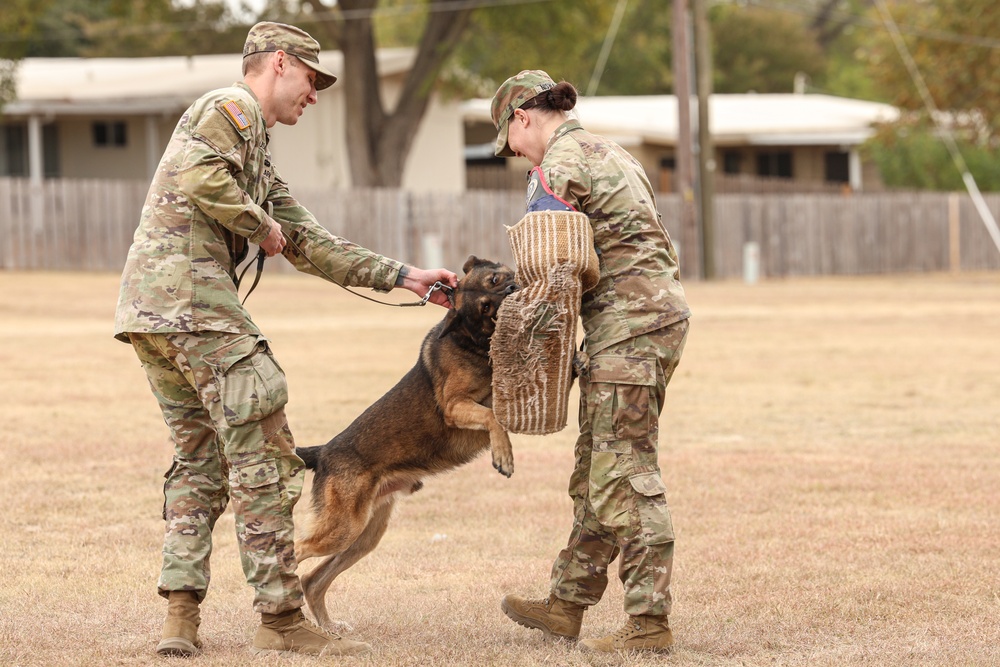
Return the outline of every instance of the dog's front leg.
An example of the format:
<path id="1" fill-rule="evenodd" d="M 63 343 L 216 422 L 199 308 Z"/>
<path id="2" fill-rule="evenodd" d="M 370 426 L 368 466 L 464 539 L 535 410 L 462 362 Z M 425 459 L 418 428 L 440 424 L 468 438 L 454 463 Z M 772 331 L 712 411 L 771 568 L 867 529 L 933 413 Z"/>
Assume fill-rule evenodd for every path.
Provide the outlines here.
<path id="1" fill-rule="evenodd" d="M 512 447 L 508 434 L 498 422 L 492 410 L 470 399 L 459 399 L 449 403 L 444 411 L 445 420 L 448 425 L 456 428 L 480 430 L 488 430 L 494 468 L 509 478 L 513 474 L 514 466 Z"/>

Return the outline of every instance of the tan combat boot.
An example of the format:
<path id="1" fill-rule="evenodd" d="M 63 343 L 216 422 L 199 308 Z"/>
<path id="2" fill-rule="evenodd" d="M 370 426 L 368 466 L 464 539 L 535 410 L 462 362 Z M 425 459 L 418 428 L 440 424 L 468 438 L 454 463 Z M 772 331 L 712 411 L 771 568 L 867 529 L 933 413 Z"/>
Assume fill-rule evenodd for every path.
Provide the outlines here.
<path id="1" fill-rule="evenodd" d="M 580 649 L 587 651 L 608 652 L 638 650 L 661 652 L 669 652 L 673 644 L 673 637 L 666 616 L 655 616 L 641 615 L 631 617 L 620 630 L 608 636 L 597 639 L 585 639 L 580 642 Z"/>
<path id="2" fill-rule="evenodd" d="M 369 652 L 371 647 L 366 643 L 343 638 L 316 625 L 305 617 L 300 609 L 296 609 L 277 614 L 262 613 L 262 624 L 258 629 L 252 643 L 252 652 L 259 653 L 274 651 L 300 653 L 310 655 L 358 655 Z"/>
<path id="3" fill-rule="evenodd" d="M 161 640 L 156 649 L 156 653 L 163 656 L 171 656 L 190 657 L 199 653 L 202 645 L 197 635 L 200 619 L 198 594 L 194 591 L 170 591 L 168 598 L 167 618 L 164 623 Z"/>
<path id="4" fill-rule="evenodd" d="M 525 627 L 542 630 L 546 638 L 563 639 L 574 641 L 579 637 L 585 606 L 563 600 L 550 594 L 549 598 L 537 600 L 527 599 L 513 595 L 506 595 L 501 602 L 501 609 L 513 621 Z"/>

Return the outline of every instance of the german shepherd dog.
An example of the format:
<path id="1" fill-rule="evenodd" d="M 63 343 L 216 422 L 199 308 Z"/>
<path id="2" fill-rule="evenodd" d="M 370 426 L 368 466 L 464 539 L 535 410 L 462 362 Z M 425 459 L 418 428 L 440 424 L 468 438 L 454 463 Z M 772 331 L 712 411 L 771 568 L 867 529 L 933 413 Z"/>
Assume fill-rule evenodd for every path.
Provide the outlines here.
<path id="1" fill-rule="evenodd" d="M 513 269 L 471 255 L 462 267 L 465 274 L 454 291 L 452 309 L 424 338 L 417 363 L 396 385 L 325 445 L 295 449 L 308 468 L 315 471 L 312 488 L 313 522 L 311 533 L 295 542 L 295 553 L 299 560 L 326 555 L 325 561 L 301 578 L 307 603 L 318 625 L 331 626 L 324 596 L 335 578 L 374 549 L 385 533 L 396 498 L 420 490 L 423 478 L 467 463 L 489 446 L 495 468 L 509 478 L 514 468 L 510 438 L 491 411 L 492 373 L 489 358 L 490 339 L 494 331 L 497 313 L 503 299 L 517 289 Z"/>

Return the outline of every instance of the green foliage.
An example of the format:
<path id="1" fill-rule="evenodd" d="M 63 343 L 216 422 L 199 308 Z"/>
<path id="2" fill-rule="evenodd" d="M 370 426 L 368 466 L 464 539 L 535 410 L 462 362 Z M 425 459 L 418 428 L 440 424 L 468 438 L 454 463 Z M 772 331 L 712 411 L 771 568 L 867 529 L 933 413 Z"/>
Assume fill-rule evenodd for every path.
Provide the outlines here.
<path id="1" fill-rule="evenodd" d="M 16 97 L 15 76 L 17 61 L 28 55 L 28 44 L 38 33 L 38 14 L 51 4 L 51 0 L 5 0 L 3 8 L 0 12 L 0 71 L 0 109 Z"/>
<path id="2" fill-rule="evenodd" d="M 0 14 L 0 32 L 9 39 L 0 43 L 0 57 L 126 57 L 215 53 L 227 53 L 241 49 L 247 26 L 237 25 L 225 0 L 195 0 L 181 4 L 166 0 L 45 0 L 41 2 L 15 0 L 10 14 L 6 7 Z"/>
<path id="3" fill-rule="evenodd" d="M 935 130 L 914 117 L 894 125 L 882 127 L 877 135 L 866 144 L 865 151 L 878 167 L 886 186 L 893 188 L 948 191 L 957 191 L 965 189 L 961 174 L 955 165 L 944 143 Z M 996 168 L 1000 161 L 1000 150 L 984 147 L 968 141 L 960 141 L 959 150 L 977 184 L 982 191 L 1000 191 L 1000 171 Z"/>
<path id="4" fill-rule="evenodd" d="M 598 94 L 607 95 L 652 94 L 672 93 L 674 79 L 672 69 L 672 16 L 671 3 L 646 0 L 642 1 L 630 0 L 598 88 Z M 606 33 L 607 24 L 601 24 L 594 32 L 596 43 L 595 53 L 599 53 Z M 590 78 L 581 81 L 585 89 Z M 593 67 L 596 57 L 588 64 Z"/>
<path id="5" fill-rule="evenodd" d="M 803 73 L 811 79 L 818 79 L 825 70 L 825 57 L 815 37 L 800 16 L 762 8 L 721 5 L 710 11 L 714 57 L 714 79 L 715 93 L 743 93 L 747 92 L 772 93 L 792 92 L 796 74 Z"/>
<path id="6" fill-rule="evenodd" d="M 943 111 L 979 113 L 963 116 L 973 122 L 986 124 L 989 134 L 995 138 L 1000 136 L 1000 51 L 997 38 L 1000 33 L 1000 13 L 996 7 L 996 0 L 926 0 L 921 2 L 890 2 L 890 13 L 904 34 L 903 39 L 928 87 L 936 106 Z M 904 109 L 919 110 L 923 108 L 923 101 L 887 31 L 876 32 L 862 53 L 870 76 L 880 88 L 890 92 L 892 103 Z M 879 14 L 872 12 L 872 18 L 879 21 Z"/>
<path id="7" fill-rule="evenodd" d="M 564 79 L 584 90 L 590 79 L 606 29 L 614 14 L 615 0 L 578 0 L 570 10 L 566 3 L 555 2 L 489 7 L 478 10 L 473 16 L 472 23 L 456 53 L 456 63 L 484 80 L 485 94 L 492 95 L 498 85 L 510 76 L 524 69 L 544 69 L 556 80 Z M 620 34 L 619 48 L 627 43 Z"/>
<path id="8" fill-rule="evenodd" d="M 377 42 L 380 47 L 407 47 L 418 44 L 425 28 L 427 13 L 425 3 L 416 3 L 412 0 L 381 0 L 373 21 Z"/>

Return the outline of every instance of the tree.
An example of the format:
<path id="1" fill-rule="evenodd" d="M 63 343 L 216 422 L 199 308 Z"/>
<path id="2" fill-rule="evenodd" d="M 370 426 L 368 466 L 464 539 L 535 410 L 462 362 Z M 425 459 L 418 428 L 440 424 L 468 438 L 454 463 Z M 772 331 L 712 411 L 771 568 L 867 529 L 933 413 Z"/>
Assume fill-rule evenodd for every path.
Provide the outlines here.
<path id="1" fill-rule="evenodd" d="M 447 0 L 428 0 L 413 65 L 406 75 L 400 96 L 392 110 L 388 109 L 379 86 L 376 52 L 375 14 L 380 4 L 379 0 L 340 0 L 333 6 L 327 6 L 320 0 L 302 0 L 297 21 L 302 24 L 314 23 L 321 32 L 318 36 L 340 49 L 344 59 L 343 77 L 339 83 L 344 89 L 347 133 L 346 143 L 354 185 L 362 187 L 397 187 L 401 184 L 404 166 L 421 121 L 425 115 L 436 80 L 467 25 L 473 10 L 467 6 L 457 8 Z"/>
<path id="2" fill-rule="evenodd" d="M 1000 135 L 1000 79 L 995 75 L 1000 68 L 1000 17 L 995 0 L 924 0 L 888 3 L 889 12 L 899 27 L 906 46 L 923 78 L 936 105 L 941 111 L 950 112 L 950 120 L 965 131 L 966 138 L 984 144 L 996 144 Z M 891 92 L 892 102 L 903 109 L 918 112 L 923 111 L 923 101 L 887 31 L 881 31 L 866 50 L 865 55 L 871 77 L 884 89 Z"/>
<path id="3" fill-rule="evenodd" d="M 825 51 L 829 49 L 849 31 L 855 23 L 857 13 L 873 6 L 874 0 L 816 0 L 815 12 L 809 24 L 809 28 L 813 31 L 820 47 Z"/>
<path id="4" fill-rule="evenodd" d="M 96 3 L 83 3 L 90 7 L 90 11 L 81 11 L 70 16 L 68 20 L 83 36 L 78 55 L 89 57 L 120 57 L 186 55 L 240 52 L 246 35 L 246 27 L 237 25 L 228 5 L 222 0 L 191 0 L 182 4 L 169 0 L 103 0 Z"/>
<path id="5" fill-rule="evenodd" d="M 568 80 L 584 92 L 592 75 L 605 33 L 614 13 L 615 3 L 608 0 L 579 0 L 571 7 L 561 2 L 544 2 L 523 5 L 486 7 L 477 11 L 472 20 L 471 28 L 456 50 L 456 65 L 462 69 L 475 74 L 483 83 L 477 94 L 491 96 L 502 81 L 524 69 L 544 69 L 556 80 Z M 637 5 L 646 3 L 631 0 L 600 88 L 601 94 L 612 94 L 633 86 L 617 80 L 611 72 L 621 73 L 620 63 L 624 53 L 635 51 L 633 41 L 637 36 L 628 32 Z M 665 64 L 669 69 L 669 58 Z"/>
<path id="6" fill-rule="evenodd" d="M 809 29 L 802 17 L 763 8 L 724 5 L 713 8 L 710 15 L 713 35 L 714 88 L 716 93 L 743 93 L 751 91 L 763 93 L 792 92 L 796 75 L 802 73 L 813 79 L 819 77 L 825 70 L 825 57 L 814 35 Z"/>
<path id="7" fill-rule="evenodd" d="M 0 14 L 0 34 L 3 38 L 0 42 L 0 108 L 16 98 L 15 81 L 17 62 L 27 55 L 29 42 L 38 32 L 38 22 L 39 10 L 43 10 L 51 4 L 51 0 L 7 0 L 3 10 Z"/>
<path id="8" fill-rule="evenodd" d="M 1000 190 L 995 166 L 1000 160 L 1000 82 L 994 74 L 1000 66 L 1000 17 L 992 0 L 923 0 L 919 2 L 887 2 L 885 6 L 899 30 L 905 49 L 926 85 L 934 106 L 943 113 L 935 119 L 928 113 L 918 87 L 890 35 L 890 24 L 882 22 L 882 14 L 873 10 L 869 16 L 880 28 L 860 52 L 872 79 L 903 112 L 900 122 L 884 128 L 868 143 L 867 150 L 880 168 L 887 185 L 896 187 L 953 190 L 963 189 L 964 185 L 935 123 L 944 123 L 953 135 L 963 159 L 982 190 Z"/>
<path id="9" fill-rule="evenodd" d="M 954 166 L 952 158 L 941 138 L 920 118 L 910 115 L 897 123 L 880 128 L 876 137 L 865 145 L 864 150 L 878 167 L 885 185 L 892 188 L 949 191 L 965 190 L 962 176 Z M 1000 150 L 960 140 L 958 144 L 964 161 L 982 191 L 1000 191 L 1000 174 L 995 167 L 1000 161 Z"/>

